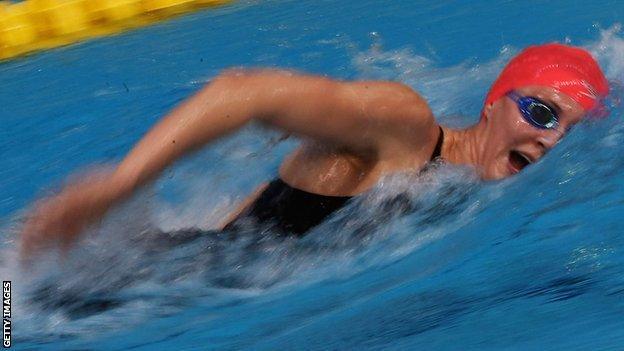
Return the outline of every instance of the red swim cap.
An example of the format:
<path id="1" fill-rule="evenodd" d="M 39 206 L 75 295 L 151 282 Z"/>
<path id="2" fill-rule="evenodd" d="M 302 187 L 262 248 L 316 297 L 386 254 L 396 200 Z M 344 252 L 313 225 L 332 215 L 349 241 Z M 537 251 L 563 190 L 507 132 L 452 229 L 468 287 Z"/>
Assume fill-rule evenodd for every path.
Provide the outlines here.
<path id="1" fill-rule="evenodd" d="M 551 87 L 567 95 L 577 102 L 586 110 L 592 109 L 599 98 L 607 95 L 609 91 L 609 85 L 599 66 L 590 53 L 584 49 L 553 43 L 544 45 L 528 47 L 510 61 L 493 84 L 485 100 L 485 105 L 491 104 L 511 90 L 525 86 L 536 85 Z"/>

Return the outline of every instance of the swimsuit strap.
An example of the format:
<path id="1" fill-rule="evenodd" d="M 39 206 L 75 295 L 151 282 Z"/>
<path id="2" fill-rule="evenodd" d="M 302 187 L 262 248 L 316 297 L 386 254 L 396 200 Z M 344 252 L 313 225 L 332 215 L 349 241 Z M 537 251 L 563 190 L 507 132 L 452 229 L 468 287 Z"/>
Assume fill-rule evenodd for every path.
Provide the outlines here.
<path id="1" fill-rule="evenodd" d="M 441 126 L 439 126 L 440 133 L 439 134 L 436 146 L 430 158 L 430 161 L 434 161 L 436 158 L 441 157 L 442 146 L 444 141 L 444 132 Z"/>

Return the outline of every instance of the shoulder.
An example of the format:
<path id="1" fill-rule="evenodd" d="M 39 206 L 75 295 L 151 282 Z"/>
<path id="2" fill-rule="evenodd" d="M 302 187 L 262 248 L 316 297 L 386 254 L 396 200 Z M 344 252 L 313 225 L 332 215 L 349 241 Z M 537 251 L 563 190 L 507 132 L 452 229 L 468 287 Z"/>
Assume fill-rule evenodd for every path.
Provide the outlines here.
<path id="1" fill-rule="evenodd" d="M 356 94 L 362 101 L 362 108 L 366 110 L 366 114 L 382 122 L 384 132 L 393 144 L 402 143 L 410 147 L 426 144 L 431 135 L 437 135 L 438 125 L 426 99 L 409 86 L 400 82 L 380 81 L 356 81 L 348 84 L 351 89 L 355 90 Z"/>
<path id="2" fill-rule="evenodd" d="M 350 83 L 349 86 L 356 90 L 359 97 L 365 101 L 368 112 L 377 114 L 386 118 L 390 122 L 414 123 L 424 125 L 435 122 L 432 112 L 426 100 L 411 87 L 403 83 L 386 81 L 359 81 Z"/>

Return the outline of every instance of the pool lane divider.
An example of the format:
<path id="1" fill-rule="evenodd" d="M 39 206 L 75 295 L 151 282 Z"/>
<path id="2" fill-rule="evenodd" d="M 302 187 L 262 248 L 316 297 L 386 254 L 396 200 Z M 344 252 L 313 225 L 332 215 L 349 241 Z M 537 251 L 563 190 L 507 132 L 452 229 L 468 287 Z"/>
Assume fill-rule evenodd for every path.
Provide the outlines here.
<path id="1" fill-rule="evenodd" d="M 27 0 L 19 2 L 0 1 L 0 60 L 6 60 L 36 51 L 59 47 L 92 38 L 105 36 L 148 25 L 202 9 L 218 6 L 233 2 L 230 0 Z"/>

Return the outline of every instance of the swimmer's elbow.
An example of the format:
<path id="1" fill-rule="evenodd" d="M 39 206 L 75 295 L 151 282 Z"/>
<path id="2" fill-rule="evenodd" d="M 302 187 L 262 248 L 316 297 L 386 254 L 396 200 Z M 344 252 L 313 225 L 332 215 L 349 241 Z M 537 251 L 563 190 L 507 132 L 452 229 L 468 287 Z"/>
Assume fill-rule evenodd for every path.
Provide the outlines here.
<path id="1" fill-rule="evenodd" d="M 218 97 L 222 104 L 228 105 L 232 109 L 245 114 L 248 119 L 262 120 L 266 122 L 275 112 L 276 101 L 282 97 L 282 93 L 292 88 L 291 79 L 295 74 L 291 72 L 273 69 L 253 69 L 235 68 L 225 70 L 213 79 L 206 89 L 213 91 L 213 98 Z"/>
<path id="2" fill-rule="evenodd" d="M 209 83 L 205 85 L 199 94 L 200 98 L 195 100 L 194 110 L 202 111 L 202 117 L 212 125 L 216 124 L 232 125 L 227 129 L 237 128 L 256 118 L 262 114 L 262 74 L 260 70 L 233 69 L 228 69 L 215 76 Z"/>
<path id="3" fill-rule="evenodd" d="M 262 69 L 258 68 L 254 69 L 242 68 L 231 68 L 223 71 L 212 80 L 211 84 L 218 85 L 224 87 L 234 88 L 238 90 L 242 89 L 250 92 L 261 88 L 265 89 L 276 83 L 284 83 L 284 80 L 295 75 L 295 73 L 283 70 L 264 68 Z"/>

